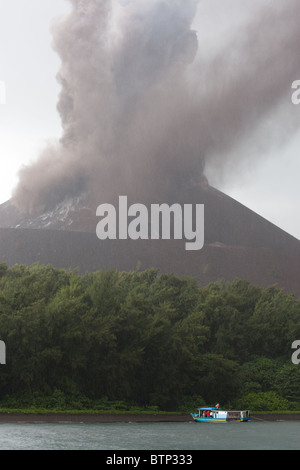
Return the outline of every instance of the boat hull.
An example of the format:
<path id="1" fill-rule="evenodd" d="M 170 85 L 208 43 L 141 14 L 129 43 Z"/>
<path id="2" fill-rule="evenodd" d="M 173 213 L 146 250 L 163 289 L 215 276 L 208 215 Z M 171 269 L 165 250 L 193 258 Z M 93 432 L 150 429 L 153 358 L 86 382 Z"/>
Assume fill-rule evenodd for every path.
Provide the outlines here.
<path id="1" fill-rule="evenodd" d="M 199 415 L 190 413 L 194 421 L 198 422 L 209 423 L 234 423 L 247 422 L 251 421 L 251 417 L 242 418 L 240 419 L 232 420 L 225 418 L 210 418 L 212 417 L 203 418 L 199 417 Z"/>

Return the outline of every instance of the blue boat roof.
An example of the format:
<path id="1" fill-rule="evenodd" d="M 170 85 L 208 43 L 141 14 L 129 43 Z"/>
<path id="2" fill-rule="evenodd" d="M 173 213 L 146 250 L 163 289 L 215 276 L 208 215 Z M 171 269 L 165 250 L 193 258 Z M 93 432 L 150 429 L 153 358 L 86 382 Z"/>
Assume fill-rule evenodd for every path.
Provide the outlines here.
<path id="1" fill-rule="evenodd" d="M 218 409 L 216 407 L 212 407 L 206 406 L 208 407 L 203 407 L 197 408 L 200 410 L 213 410 Z"/>

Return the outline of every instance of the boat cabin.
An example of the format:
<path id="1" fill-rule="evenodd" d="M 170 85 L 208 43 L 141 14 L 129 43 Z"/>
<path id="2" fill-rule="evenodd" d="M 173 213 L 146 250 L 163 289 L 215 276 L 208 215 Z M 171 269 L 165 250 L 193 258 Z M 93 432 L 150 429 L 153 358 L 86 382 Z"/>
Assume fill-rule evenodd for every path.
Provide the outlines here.
<path id="1" fill-rule="evenodd" d="M 229 411 L 221 410 L 217 407 L 202 407 L 197 409 L 199 413 L 191 414 L 194 420 L 199 421 L 226 422 L 239 421 L 239 422 L 243 421 L 247 421 L 251 420 L 249 410 L 233 411 Z"/>

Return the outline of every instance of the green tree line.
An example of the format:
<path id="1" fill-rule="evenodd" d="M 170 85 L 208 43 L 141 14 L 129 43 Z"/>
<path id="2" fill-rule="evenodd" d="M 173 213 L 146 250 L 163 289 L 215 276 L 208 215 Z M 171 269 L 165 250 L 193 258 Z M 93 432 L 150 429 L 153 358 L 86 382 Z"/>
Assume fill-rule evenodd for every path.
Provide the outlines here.
<path id="1" fill-rule="evenodd" d="M 10 268 L 1 263 L 0 268 L 0 339 L 6 343 L 6 366 L 0 366 L 0 406 L 22 404 L 40 404 L 85 407 L 96 407 L 105 402 L 131 403 L 142 407 L 155 406 L 165 410 L 193 411 L 194 406 L 219 402 L 223 405 L 245 407 L 257 410 L 278 409 L 300 410 L 300 367 L 291 362 L 293 340 L 300 339 L 300 302 L 275 287 L 263 289 L 238 278 L 230 283 L 222 281 L 199 287 L 196 279 L 160 273 L 154 269 L 138 272 L 99 271 L 80 275 L 77 271 L 61 270 L 36 264 L 31 266 L 17 265 Z"/>

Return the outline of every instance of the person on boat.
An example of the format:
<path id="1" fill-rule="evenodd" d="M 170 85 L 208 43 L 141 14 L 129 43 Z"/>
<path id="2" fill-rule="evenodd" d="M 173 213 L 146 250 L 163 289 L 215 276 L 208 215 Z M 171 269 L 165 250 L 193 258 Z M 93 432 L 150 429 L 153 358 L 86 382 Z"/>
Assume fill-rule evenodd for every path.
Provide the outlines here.
<path id="1" fill-rule="evenodd" d="M 215 407 L 217 408 L 215 409 L 219 409 L 220 405 L 218 402 Z"/>

